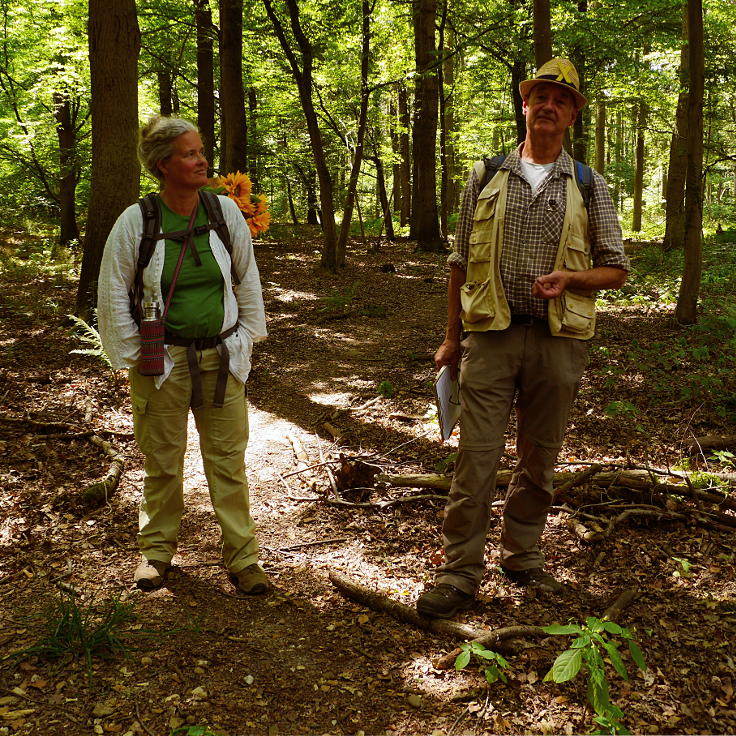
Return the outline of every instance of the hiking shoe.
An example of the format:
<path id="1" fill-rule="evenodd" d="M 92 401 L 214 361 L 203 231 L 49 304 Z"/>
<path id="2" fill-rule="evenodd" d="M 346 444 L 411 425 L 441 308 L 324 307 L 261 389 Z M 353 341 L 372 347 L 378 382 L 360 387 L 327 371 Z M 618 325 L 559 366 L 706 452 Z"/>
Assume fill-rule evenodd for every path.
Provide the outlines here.
<path id="1" fill-rule="evenodd" d="M 144 558 L 135 570 L 134 577 L 134 581 L 138 588 L 145 591 L 153 590 L 161 586 L 171 565 L 165 562 L 157 560 L 148 560 Z"/>
<path id="2" fill-rule="evenodd" d="M 271 589 L 271 584 L 266 574 L 260 566 L 254 563 L 236 573 L 230 573 L 229 578 L 233 585 L 240 591 L 248 595 L 255 595 L 264 593 Z"/>
<path id="3" fill-rule="evenodd" d="M 566 586 L 559 582 L 551 575 L 543 570 L 543 568 L 533 568 L 522 570 L 513 570 L 501 567 L 501 572 L 511 581 L 521 586 L 538 590 L 541 592 L 551 594 L 560 594 L 566 590 Z"/>
<path id="4" fill-rule="evenodd" d="M 417 600 L 416 607 L 419 615 L 428 618 L 446 619 L 452 617 L 459 610 L 468 608 L 473 604 L 475 596 L 460 590 L 451 584 L 441 583 L 436 585 L 430 590 L 420 595 Z"/>

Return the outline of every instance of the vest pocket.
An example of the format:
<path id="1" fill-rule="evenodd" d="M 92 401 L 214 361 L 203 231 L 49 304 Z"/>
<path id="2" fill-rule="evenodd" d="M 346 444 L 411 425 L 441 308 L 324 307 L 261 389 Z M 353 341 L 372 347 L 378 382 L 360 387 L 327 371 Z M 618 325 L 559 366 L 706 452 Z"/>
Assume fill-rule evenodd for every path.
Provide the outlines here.
<path id="1" fill-rule="evenodd" d="M 491 297 L 491 283 L 489 278 L 483 281 L 477 281 L 467 282 L 460 288 L 460 295 L 462 310 L 462 319 L 469 324 L 493 317 L 495 313 Z"/>
<path id="2" fill-rule="evenodd" d="M 570 233 L 568 237 L 565 250 L 564 263 L 567 269 L 573 271 L 581 271 L 590 268 L 590 255 L 584 239 L 578 235 Z"/>
<path id="3" fill-rule="evenodd" d="M 595 315 L 595 303 L 593 298 L 585 296 L 570 291 L 566 291 L 560 297 L 561 313 L 560 317 L 562 327 L 565 331 L 578 334 L 589 332 L 593 326 Z"/>

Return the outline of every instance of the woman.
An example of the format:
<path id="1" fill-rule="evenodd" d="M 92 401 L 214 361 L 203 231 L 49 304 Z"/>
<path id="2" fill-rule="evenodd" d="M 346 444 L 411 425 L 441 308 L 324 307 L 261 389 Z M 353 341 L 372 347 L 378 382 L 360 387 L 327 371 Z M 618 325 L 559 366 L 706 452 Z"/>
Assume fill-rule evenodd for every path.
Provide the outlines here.
<path id="1" fill-rule="evenodd" d="M 98 313 L 99 329 L 106 352 L 115 368 L 128 367 L 136 440 L 145 457 L 145 474 L 140 512 L 138 542 L 143 559 L 135 571 L 134 580 L 139 589 L 152 590 L 162 585 L 177 547 L 177 537 L 183 509 L 183 463 L 186 446 L 188 413 L 191 405 L 199 435 L 201 451 L 211 499 L 222 533 L 222 553 L 231 582 L 245 594 L 264 593 L 271 585 L 258 563 L 258 546 L 250 510 L 244 460 L 248 429 L 244 384 L 248 377 L 253 342 L 264 340 L 267 334 L 261 289 L 249 229 L 237 205 L 225 196 L 219 199 L 232 244 L 232 265 L 240 283 L 233 283 L 230 255 L 214 230 L 207 230 L 208 217 L 198 192 L 207 182 L 207 163 L 198 129 L 188 121 L 156 116 L 141 131 L 138 154 L 144 166 L 162 184 L 158 198 L 162 233 L 182 234 L 202 225 L 184 241 L 185 251 L 177 279 L 173 275 L 182 250 L 183 240 L 159 240 L 142 275 L 143 303 L 156 302 L 161 315 L 173 279 L 175 286 L 165 321 L 167 335 L 162 376 L 141 375 L 138 369 L 141 341 L 139 327 L 131 315 L 130 293 L 134 284 L 144 218 L 137 203 L 124 211 L 113 227 L 104 250 L 99 281 Z"/>

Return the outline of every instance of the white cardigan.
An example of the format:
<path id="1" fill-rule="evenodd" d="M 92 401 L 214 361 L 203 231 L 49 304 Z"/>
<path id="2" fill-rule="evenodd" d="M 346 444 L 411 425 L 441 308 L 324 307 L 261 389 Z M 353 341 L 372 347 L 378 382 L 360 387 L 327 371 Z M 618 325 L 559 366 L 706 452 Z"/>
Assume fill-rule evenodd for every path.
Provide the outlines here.
<path id="1" fill-rule="evenodd" d="M 267 336 L 264 307 L 258 269 L 255 260 L 250 232 L 241 211 L 229 197 L 219 196 L 224 218 L 229 230 L 233 248 L 232 259 L 241 283 L 236 286 L 232 285 L 230 258 L 224 245 L 214 230 L 210 231 L 209 242 L 224 279 L 224 317 L 220 333 L 238 322 L 239 330 L 224 340 L 230 355 L 230 372 L 243 382 L 247 380 L 251 365 L 252 343 L 264 340 Z M 131 368 L 136 366 L 140 349 L 140 337 L 138 328 L 131 316 L 128 292 L 132 287 L 143 230 L 143 218 L 138 204 L 133 204 L 122 213 L 111 230 L 105 245 L 98 283 L 98 326 L 104 348 L 114 368 Z M 144 302 L 157 300 L 162 312 L 164 307 L 160 284 L 164 261 L 164 248 L 156 247 L 149 264 L 143 271 Z M 155 378 L 157 388 L 166 380 L 174 364 L 167 348 L 165 352 L 164 374 Z"/>

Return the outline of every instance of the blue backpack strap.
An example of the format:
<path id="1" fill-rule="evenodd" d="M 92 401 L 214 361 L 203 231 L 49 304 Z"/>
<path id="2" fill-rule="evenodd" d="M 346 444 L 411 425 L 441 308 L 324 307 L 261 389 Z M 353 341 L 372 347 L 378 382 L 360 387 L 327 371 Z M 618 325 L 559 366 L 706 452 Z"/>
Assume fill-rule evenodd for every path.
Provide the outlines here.
<path id="1" fill-rule="evenodd" d="M 575 159 L 576 182 L 584 202 L 586 209 L 588 208 L 591 196 L 593 184 L 593 179 L 592 168 Z"/>

